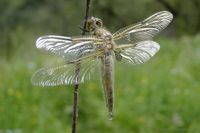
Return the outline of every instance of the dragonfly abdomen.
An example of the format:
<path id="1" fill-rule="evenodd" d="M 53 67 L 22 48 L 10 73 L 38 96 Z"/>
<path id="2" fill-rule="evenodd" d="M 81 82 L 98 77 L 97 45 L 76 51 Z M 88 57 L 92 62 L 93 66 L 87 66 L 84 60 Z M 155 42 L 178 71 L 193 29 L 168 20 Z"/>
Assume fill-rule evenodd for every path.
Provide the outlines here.
<path id="1" fill-rule="evenodd" d="M 110 114 L 110 118 L 112 118 L 113 112 L 114 96 L 114 91 L 113 93 L 114 87 L 114 82 L 113 78 L 114 72 L 113 74 L 114 68 L 113 58 L 112 55 L 110 51 L 107 51 L 103 57 L 102 58 L 102 79 L 104 91 L 104 94 L 107 108 L 108 108 Z"/>

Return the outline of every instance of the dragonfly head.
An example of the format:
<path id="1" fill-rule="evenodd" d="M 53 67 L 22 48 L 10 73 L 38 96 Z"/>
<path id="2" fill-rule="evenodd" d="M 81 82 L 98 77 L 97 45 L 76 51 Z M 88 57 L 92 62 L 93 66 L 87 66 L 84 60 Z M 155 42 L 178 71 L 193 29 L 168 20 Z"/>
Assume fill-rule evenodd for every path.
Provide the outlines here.
<path id="1" fill-rule="evenodd" d="M 101 19 L 95 17 L 91 17 L 87 20 L 86 25 L 86 30 L 90 32 L 93 32 L 95 29 L 100 28 L 103 26 L 103 23 Z"/>

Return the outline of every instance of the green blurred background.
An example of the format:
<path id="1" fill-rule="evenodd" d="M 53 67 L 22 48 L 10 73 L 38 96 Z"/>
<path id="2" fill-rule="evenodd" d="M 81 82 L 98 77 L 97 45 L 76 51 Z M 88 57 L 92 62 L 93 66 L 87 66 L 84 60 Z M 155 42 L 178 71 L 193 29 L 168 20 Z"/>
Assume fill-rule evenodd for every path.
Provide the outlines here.
<path id="1" fill-rule="evenodd" d="M 161 45 L 161 49 L 155 57 L 148 62 L 144 64 L 136 66 L 131 66 L 124 64 L 116 63 L 115 81 L 115 116 L 113 121 L 109 121 L 107 112 L 103 98 L 101 87 L 98 77 L 80 86 L 79 112 L 78 125 L 78 133 L 200 133 L 200 44 L 200 0 L 142 0 L 138 1 L 134 0 L 92 0 L 91 15 L 102 18 L 106 27 L 112 32 L 127 25 L 140 21 L 152 14 L 158 11 L 167 10 L 174 14 L 174 19 L 170 26 L 157 37 L 154 40 Z M 80 35 L 81 31 L 78 27 L 83 19 L 85 10 L 85 0 L 0 0 L 0 133 L 71 133 L 71 116 L 73 100 L 73 86 L 45 87 L 35 87 L 31 85 L 30 80 L 32 74 L 38 69 L 45 66 L 55 66 L 57 62 L 63 62 L 60 58 L 38 50 L 35 46 L 35 41 L 39 36 L 51 34 L 69 36 Z"/>

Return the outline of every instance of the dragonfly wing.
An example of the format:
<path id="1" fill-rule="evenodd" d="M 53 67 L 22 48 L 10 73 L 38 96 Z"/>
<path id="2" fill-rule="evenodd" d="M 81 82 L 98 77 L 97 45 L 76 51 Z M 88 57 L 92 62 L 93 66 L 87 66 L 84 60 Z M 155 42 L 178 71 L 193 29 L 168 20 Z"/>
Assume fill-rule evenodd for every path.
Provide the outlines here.
<path id="1" fill-rule="evenodd" d="M 122 56 L 122 60 L 124 60 L 131 64 L 135 65 L 137 64 L 141 64 L 147 61 L 158 52 L 160 48 L 159 44 L 153 41 L 144 41 L 136 43 L 129 47 L 124 48 L 122 47 L 117 50 L 120 50 L 120 55 Z"/>
<path id="2" fill-rule="evenodd" d="M 96 51 L 98 47 L 99 46 L 95 44 L 101 44 L 103 43 L 102 39 L 99 39 L 94 36 L 88 36 L 72 37 L 68 37 L 52 35 L 46 35 L 48 36 L 43 36 L 37 39 L 36 43 L 36 47 L 45 51 L 48 51 L 60 56 L 69 60 L 73 60 L 79 57 Z"/>
<path id="3" fill-rule="evenodd" d="M 32 75 L 32 80 L 31 80 L 33 85 L 42 86 L 54 86 L 67 84 L 82 83 L 85 81 L 89 80 L 93 74 L 98 73 L 96 72 L 100 62 L 99 59 L 95 58 L 89 58 L 86 60 L 84 60 L 80 62 L 80 68 L 79 79 L 78 76 L 76 74 L 76 70 L 77 68 L 75 63 L 69 63 L 65 65 L 56 67 L 54 68 L 43 68 L 35 72 L 33 76 Z"/>
<path id="4" fill-rule="evenodd" d="M 115 41 L 122 39 L 124 39 L 132 42 L 136 42 L 148 40 L 152 39 L 152 38 L 166 27 L 172 21 L 173 17 L 173 16 L 170 12 L 166 11 L 161 11 L 156 13 L 139 23 L 132 25 L 126 27 L 119 30 L 113 34 L 113 37 Z"/>

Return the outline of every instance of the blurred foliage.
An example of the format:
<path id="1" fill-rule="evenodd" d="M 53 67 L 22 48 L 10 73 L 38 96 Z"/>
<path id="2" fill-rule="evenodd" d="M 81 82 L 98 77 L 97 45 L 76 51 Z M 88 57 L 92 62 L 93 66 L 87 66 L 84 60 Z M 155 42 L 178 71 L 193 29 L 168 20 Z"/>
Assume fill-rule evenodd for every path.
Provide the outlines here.
<path id="1" fill-rule="evenodd" d="M 115 116 L 113 121 L 108 121 L 107 113 L 105 107 L 102 96 L 101 87 L 98 81 L 93 80 L 82 85 L 80 90 L 78 132 L 85 133 L 156 133 L 164 132 L 169 133 L 175 132 L 188 133 L 199 133 L 200 115 L 199 116 L 200 108 L 199 104 L 200 100 L 200 75 L 199 71 L 200 61 L 200 37 L 199 33 L 200 25 L 200 0 L 142 0 L 138 1 L 130 0 L 92 0 L 91 15 L 102 18 L 106 27 L 113 32 L 122 27 L 140 21 L 158 11 L 163 10 L 168 10 L 172 12 L 175 18 L 168 28 L 159 36 L 165 36 L 166 39 L 159 38 L 155 40 L 161 44 L 161 49 L 154 59 L 143 65 L 133 67 L 117 63 L 116 68 L 116 91 Z M 49 88 L 35 87 L 30 84 L 30 78 L 34 71 L 44 65 L 49 66 L 58 62 L 59 58 L 43 53 L 35 48 L 35 40 L 42 35 L 53 34 L 69 36 L 81 35 L 78 27 L 84 18 L 85 0 L 0 0 L 0 86 L 0 133 L 57 133 L 71 132 L 71 124 L 72 98 L 73 91 L 72 86 L 67 87 L 55 87 Z"/>
<path id="2" fill-rule="evenodd" d="M 99 77 L 94 77 L 94 79 L 85 83 L 80 86 L 78 132 L 76 133 L 164 133 L 199 133 L 200 129 L 199 125 L 200 121 L 200 108 L 199 104 L 200 100 L 199 93 L 200 95 L 200 73 L 199 69 L 200 63 L 200 34 L 193 37 L 183 37 L 179 39 L 160 39 L 156 40 L 161 44 L 161 50 L 153 59 L 143 65 L 131 66 L 120 63 L 116 63 L 115 86 L 115 100 L 114 119 L 111 121 L 108 120 L 108 113 L 105 107 L 101 86 L 98 82 Z M 35 59 L 31 60 L 24 56 L 16 56 L 9 60 L 0 60 L 0 70 L 2 70 L 0 76 L 0 133 L 67 133 L 71 132 L 71 115 L 73 100 L 73 86 L 45 87 L 35 87 L 30 84 L 30 79 L 33 72 L 42 66 L 57 62 L 57 58 L 53 56 L 42 54 L 34 54 Z"/>
<path id="3" fill-rule="evenodd" d="M 79 35 L 80 31 L 78 27 L 83 19 L 84 15 L 85 5 L 85 1 L 73 0 L 56 0 L 58 1 L 50 0 L 0 0 L 0 34 L 1 38 L 0 45 L 1 47 L 0 52 L 0 56 L 6 55 L 7 58 L 11 58 L 10 57 L 14 51 L 20 47 L 24 47 L 24 45 L 33 45 L 34 40 L 41 35 L 47 34 L 72 35 Z M 107 28 L 113 32 L 120 28 L 142 20 L 152 14 L 158 11 L 163 10 L 169 10 L 174 14 L 175 18 L 172 24 L 168 29 L 167 35 L 174 36 L 186 35 L 187 34 L 192 35 L 198 33 L 200 28 L 200 14 L 199 10 L 200 6 L 200 0 L 142 0 L 138 1 L 128 0 L 92 0 L 91 15 L 97 16 L 102 18 Z"/>

